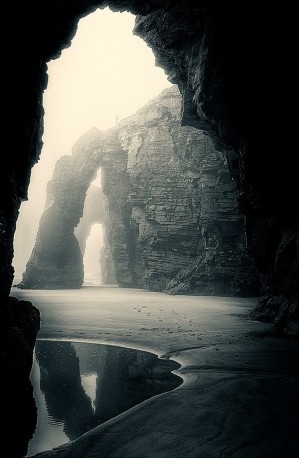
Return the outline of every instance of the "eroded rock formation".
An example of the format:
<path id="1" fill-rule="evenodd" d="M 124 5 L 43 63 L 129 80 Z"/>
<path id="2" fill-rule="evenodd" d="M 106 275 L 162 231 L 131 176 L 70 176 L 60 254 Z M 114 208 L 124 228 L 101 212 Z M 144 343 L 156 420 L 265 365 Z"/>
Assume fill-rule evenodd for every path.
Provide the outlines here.
<path id="1" fill-rule="evenodd" d="M 82 285 L 84 278 L 84 272 L 81 252 L 78 241 L 74 234 L 74 228 L 78 225 L 83 212 L 84 202 L 87 190 L 97 171 L 97 162 L 87 148 L 86 154 L 78 155 L 75 148 L 73 156 L 64 156 L 57 162 L 52 179 L 48 184 L 45 209 L 41 219 L 34 248 L 26 267 L 20 287 L 33 288 L 76 288 Z M 90 146 L 95 133 L 92 129 L 89 133 Z M 85 147 L 81 144 L 81 151 Z"/>
<path id="2" fill-rule="evenodd" d="M 130 224 L 134 243 L 133 275 L 137 285 L 155 291 L 190 294 L 249 295 L 257 294 L 258 284 L 256 273 L 246 254 L 244 226 L 244 220 L 238 208 L 236 185 L 229 174 L 225 156 L 216 150 L 208 136 L 203 131 L 187 126 L 180 126 L 181 97 L 175 86 L 162 92 L 161 96 L 151 101 L 135 115 L 121 122 L 119 128 L 120 143 L 128 155 L 127 170 L 130 184 L 128 200 L 131 208 L 131 220 Z"/>
<path id="3" fill-rule="evenodd" d="M 202 1 L 191 7 L 191 2 L 169 2 L 166 8 L 152 6 L 154 10 L 141 13 L 137 20 L 135 32 L 143 38 L 154 50 L 158 64 L 165 68 L 172 81 L 177 83 L 183 96 L 182 123 L 196 126 L 210 133 L 217 145 L 226 152 L 231 175 L 237 180 L 242 210 L 246 217 L 246 232 L 248 247 L 261 276 L 262 286 L 261 299 L 252 314 L 253 318 L 273 322 L 278 333 L 294 338 L 299 337 L 299 216 L 294 204 L 294 196 L 299 194 L 294 149 L 294 118 L 290 115 L 295 84 L 293 63 L 294 39 L 290 11 L 273 8 L 253 2 L 238 3 L 233 1 L 223 2 L 210 2 Z M 277 55 L 282 59 L 277 67 Z"/>
<path id="4" fill-rule="evenodd" d="M 27 3 L 25 8 L 20 4 L 14 12 L 16 38 L 20 44 L 19 59 L 10 58 L 8 62 L 10 70 L 6 87 L 13 87 L 6 113 L 19 113 L 15 123 L 18 133 L 14 140 L 14 148 L 5 154 L 5 165 L 2 170 L 1 187 L 2 204 L 0 218 L 3 237 L 1 241 L 1 293 L 7 298 L 12 282 L 13 235 L 20 202 L 26 198 L 31 167 L 38 159 L 42 143 L 43 121 L 42 95 L 47 83 L 46 62 L 57 57 L 63 48 L 69 45 L 75 33 L 78 19 L 99 7 L 108 6 L 118 11 L 128 10 L 137 15 L 135 33 L 144 38 L 154 51 L 158 64 L 164 68 L 172 82 L 178 84 L 183 97 L 182 123 L 192 125 L 208 131 L 227 154 L 230 173 L 237 181 L 242 208 L 246 218 L 247 243 L 262 278 L 262 297 L 255 314 L 259 319 L 276 320 L 277 331 L 293 336 L 297 335 L 299 299 L 298 283 L 298 212 L 293 203 L 298 191 L 294 150 L 294 128 L 292 128 L 291 106 L 295 84 L 292 54 L 293 30 L 288 9 L 269 8 L 253 2 L 238 3 L 232 0 L 225 2 L 207 2 L 203 0 L 195 4 L 190 0 L 179 3 L 175 0 L 165 2 L 149 0 L 145 2 L 114 0 L 103 2 L 99 0 L 70 5 L 63 2 L 52 2 L 50 7 L 45 4 L 37 10 L 35 3 Z M 16 82 L 11 75 L 18 75 L 20 68 L 26 68 L 26 75 Z M 276 65 L 279 54 L 280 66 Z"/>
<path id="5" fill-rule="evenodd" d="M 62 49 L 70 45 L 80 18 L 100 7 L 108 6 L 118 11 L 126 10 L 138 15 L 136 33 L 143 37 L 156 54 L 157 64 L 163 67 L 173 83 L 178 84 L 183 97 L 182 123 L 207 129 L 216 142 L 227 155 L 230 173 L 237 180 L 242 210 L 246 218 L 246 230 L 247 242 L 262 280 L 262 296 L 253 317 L 273 321 L 278 334 L 294 338 L 299 337 L 299 250 L 298 233 L 299 221 L 297 200 L 298 190 L 294 112 L 294 96 L 297 92 L 296 53 L 296 15 L 292 5 L 269 4 L 253 1 L 237 2 L 233 0 L 221 1 L 163 0 L 90 0 L 71 2 L 65 0 L 40 2 L 30 1 L 25 2 L 6 2 L 3 6 L 3 18 L 13 18 L 13 40 L 6 40 L 4 47 L 6 70 L 3 74 L 5 91 L 10 96 L 3 99 L 6 126 L 2 129 L 11 143 L 4 149 L 0 177 L 0 297 L 4 310 L 1 317 L 8 336 L 17 322 L 12 323 L 6 310 L 12 308 L 8 299 L 13 278 L 13 239 L 20 202 L 26 198 L 31 168 L 37 161 L 41 150 L 43 129 L 43 92 L 47 86 L 47 61 L 58 57 Z M 19 369 L 20 379 L 28 373 Z M 3 358 L 0 363 L 5 367 Z"/>
<path id="6" fill-rule="evenodd" d="M 74 240 L 74 229 L 81 215 L 81 221 L 75 231 L 83 256 L 87 237 L 92 222 L 105 220 L 106 244 L 104 252 L 111 253 L 116 279 L 121 287 L 136 287 L 173 293 L 216 295 L 257 295 L 259 291 L 257 274 L 246 252 L 244 218 L 238 207 L 236 184 L 229 174 L 226 158 L 222 152 L 215 150 L 212 141 L 201 130 L 180 125 L 181 97 L 175 86 L 164 91 L 134 115 L 121 121 L 115 128 L 102 132 L 93 129 L 79 140 L 74 148 L 72 157 L 66 156 L 58 161 L 52 179 L 49 183 L 46 209 L 42 217 L 35 246 L 20 287 L 31 288 L 57 288 L 80 287 L 83 282 L 82 260 Z M 100 165 L 103 179 L 103 192 L 106 196 L 104 219 L 103 198 L 92 188 L 86 194 L 90 181 Z M 109 260 L 106 256 L 107 268 L 102 260 L 103 272 L 109 272 Z"/>

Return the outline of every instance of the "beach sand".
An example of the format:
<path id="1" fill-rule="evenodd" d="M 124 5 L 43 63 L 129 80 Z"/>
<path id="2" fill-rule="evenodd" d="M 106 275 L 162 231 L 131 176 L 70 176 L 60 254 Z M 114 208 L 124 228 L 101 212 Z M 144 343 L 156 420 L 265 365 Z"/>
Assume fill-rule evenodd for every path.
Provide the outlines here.
<path id="1" fill-rule="evenodd" d="M 79 290 L 20 290 L 12 287 L 11 295 L 20 299 L 29 300 L 41 311 L 41 328 L 38 335 L 38 339 L 61 339 L 96 342 L 123 346 L 152 352 L 163 358 L 169 358 L 178 362 L 182 367 L 174 373 L 183 378 L 183 383 L 175 390 L 155 396 L 113 419 L 91 430 L 76 440 L 49 451 L 39 453 L 34 457 L 85 458 L 103 457 L 124 458 L 180 458 L 184 457 L 201 458 L 299 458 L 299 343 L 280 339 L 272 335 L 272 325 L 249 320 L 249 314 L 257 300 L 253 298 L 244 298 L 193 296 L 172 296 L 160 293 L 106 286 L 86 286 Z"/>

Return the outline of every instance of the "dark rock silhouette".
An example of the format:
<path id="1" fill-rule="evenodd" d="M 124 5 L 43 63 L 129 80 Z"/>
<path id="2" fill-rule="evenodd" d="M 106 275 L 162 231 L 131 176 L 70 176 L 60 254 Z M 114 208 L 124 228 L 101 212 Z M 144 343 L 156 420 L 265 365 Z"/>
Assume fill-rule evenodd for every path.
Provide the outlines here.
<path id="1" fill-rule="evenodd" d="M 1 413 L 3 421 L 1 427 L 1 456 L 8 458 L 20 458 L 26 456 L 29 442 L 34 433 L 37 422 L 37 410 L 35 401 L 33 397 L 33 387 L 29 378 L 32 365 L 33 355 L 33 351 L 36 337 L 40 327 L 40 312 L 28 301 L 21 301 L 11 297 L 7 301 L 7 305 L 3 307 L 2 316 L 0 323 L 0 338 L 1 348 L 0 352 L 1 364 Z"/>

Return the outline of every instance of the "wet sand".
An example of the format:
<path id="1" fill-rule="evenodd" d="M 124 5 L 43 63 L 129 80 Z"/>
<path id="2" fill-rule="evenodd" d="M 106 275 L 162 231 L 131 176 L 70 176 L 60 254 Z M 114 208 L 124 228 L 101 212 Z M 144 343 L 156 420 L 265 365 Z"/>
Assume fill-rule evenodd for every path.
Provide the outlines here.
<path id="1" fill-rule="evenodd" d="M 114 344 L 153 352 L 162 358 L 171 358 L 182 366 L 176 373 L 185 381 L 176 389 L 150 399 L 87 433 L 79 438 L 52 451 L 40 453 L 36 457 L 64 457 L 79 458 L 112 457 L 127 458 L 140 457 L 249 458 L 299 458 L 299 367 L 298 363 L 299 343 L 276 338 L 271 333 L 272 325 L 250 321 L 249 314 L 256 303 L 256 299 L 196 296 L 173 296 L 134 289 L 122 289 L 114 287 L 84 287 L 80 290 L 20 290 L 13 288 L 11 296 L 31 301 L 40 309 L 42 322 L 38 338 L 76 340 Z"/>

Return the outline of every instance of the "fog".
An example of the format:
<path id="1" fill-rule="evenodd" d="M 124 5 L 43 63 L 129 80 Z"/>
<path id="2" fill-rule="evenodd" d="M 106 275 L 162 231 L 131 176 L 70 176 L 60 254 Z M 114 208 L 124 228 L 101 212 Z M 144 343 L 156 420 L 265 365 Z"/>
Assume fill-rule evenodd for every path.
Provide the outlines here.
<path id="1" fill-rule="evenodd" d="M 86 247 L 83 259 L 84 267 L 84 285 L 100 285 L 101 283 L 100 253 L 100 251 L 103 245 L 103 229 L 102 224 L 95 224 L 91 226 L 91 231 L 86 243 Z"/>
<path id="2" fill-rule="evenodd" d="M 22 203 L 16 229 L 14 244 L 15 251 L 13 263 L 15 270 L 15 284 L 20 280 L 33 247 L 40 217 L 43 212 L 46 194 L 46 186 L 51 177 L 56 162 L 62 155 L 71 154 L 72 147 L 79 137 L 94 126 L 101 130 L 105 130 L 115 125 L 116 121 L 131 115 L 167 87 L 171 86 L 163 70 L 155 65 L 155 59 L 153 53 L 143 40 L 133 35 L 134 17 L 131 13 L 115 13 L 106 8 L 94 13 L 80 20 L 77 33 L 72 42 L 71 46 L 63 51 L 60 58 L 48 62 L 48 72 L 49 80 L 48 87 L 44 94 L 43 103 L 45 110 L 43 146 L 40 161 L 33 167 L 28 194 L 29 200 Z"/>

